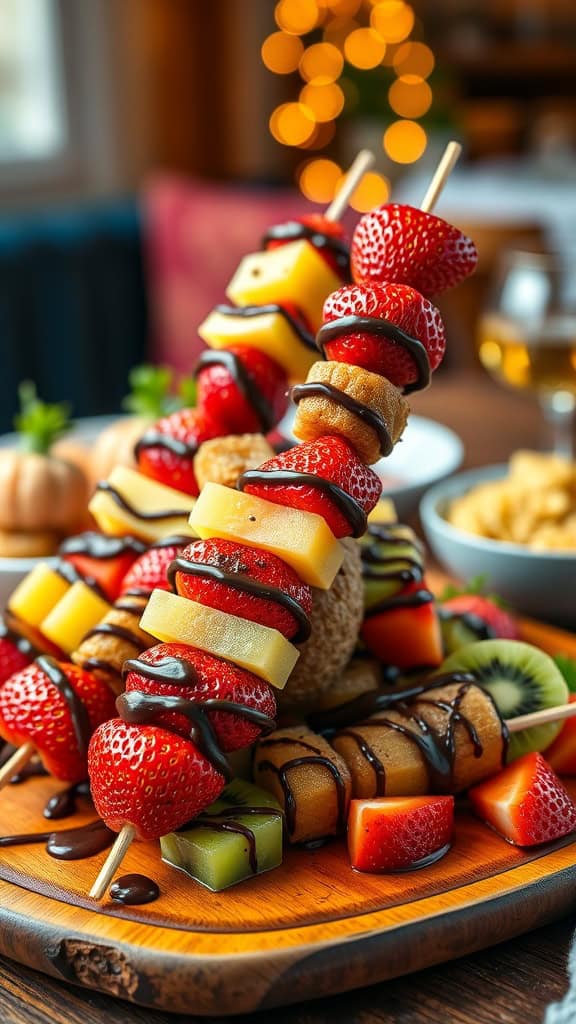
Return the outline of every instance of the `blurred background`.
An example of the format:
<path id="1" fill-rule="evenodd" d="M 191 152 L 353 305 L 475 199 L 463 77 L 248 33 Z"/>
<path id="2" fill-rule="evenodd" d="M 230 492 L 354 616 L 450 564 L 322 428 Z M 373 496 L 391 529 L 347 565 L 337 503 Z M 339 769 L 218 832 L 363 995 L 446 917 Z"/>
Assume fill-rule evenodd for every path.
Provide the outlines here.
<path id="1" fill-rule="evenodd" d="M 0 429 L 10 429 L 20 379 L 33 378 L 45 400 L 69 399 L 77 416 L 117 411 L 131 366 L 151 358 L 188 372 L 199 349 L 196 326 L 218 300 L 241 255 L 257 248 L 267 225 L 330 203 L 343 172 L 362 145 L 377 153 L 376 167 L 353 198 L 350 227 L 362 211 L 393 198 L 418 204 L 447 138 L 462 140 L 465 152 L 437 209 L 475 237 L 481 255 L 477 275 L 441 301 L 451 342 L 446 370 L 480 369 L 473 338 L 498 254 L 514 244 L 537 252 L 550 248 L 576 258 L 576 4 L 569 0 L 244 0 L 0 0 Z"/>

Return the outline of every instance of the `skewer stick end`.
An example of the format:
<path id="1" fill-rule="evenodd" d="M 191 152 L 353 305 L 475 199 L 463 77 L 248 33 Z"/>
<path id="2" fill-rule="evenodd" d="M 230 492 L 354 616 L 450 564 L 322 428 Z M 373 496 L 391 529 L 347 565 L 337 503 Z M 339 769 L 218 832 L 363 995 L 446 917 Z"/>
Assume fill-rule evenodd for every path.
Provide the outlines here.
<path id="1" fill-rule="evenodd" d="M 89 893 L 90 898 L 100 901 L 104 895 L 112 879 L 120 865 L 128 849 L 136 834 L 135 828 L 131 825 L 127 824 L 120 831 Z"/>
<path id="2" fill-rule="evenodd" d="M 10 783 L 13 777 L 17 775 L 20 770 L 25 767 L 36 753 L 36 749 L 32 743 L 25 743 L 16 750 L 0 769 L 0 790 Z"/>

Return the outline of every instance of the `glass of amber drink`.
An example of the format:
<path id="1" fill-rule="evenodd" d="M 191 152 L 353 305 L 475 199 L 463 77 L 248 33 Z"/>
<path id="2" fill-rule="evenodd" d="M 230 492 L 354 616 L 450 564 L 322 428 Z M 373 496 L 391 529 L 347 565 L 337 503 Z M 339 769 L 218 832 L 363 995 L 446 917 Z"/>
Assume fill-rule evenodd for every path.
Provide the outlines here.
<path id="1" fill-rule="evenodd" d="M 479 322 L 478 349 L 480 361 L 488 372 L 499 382 L 515 388 L 533 391 L 538 396 L 544 416 L 552 428 L 554 450 L 559 454 L 573 458 L 576 403 L 576 253 L 572 259 L 564 255 L 510 251 L 503 254 L 497 276 L 484 313 Z"/>

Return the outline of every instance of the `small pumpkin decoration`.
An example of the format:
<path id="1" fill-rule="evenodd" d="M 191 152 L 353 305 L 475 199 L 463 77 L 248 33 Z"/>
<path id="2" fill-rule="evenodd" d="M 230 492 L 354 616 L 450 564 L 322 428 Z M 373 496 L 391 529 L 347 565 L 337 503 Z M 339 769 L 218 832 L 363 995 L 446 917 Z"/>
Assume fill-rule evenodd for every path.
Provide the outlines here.
<path id="1" fill-rule="evenodd" d="M 123 409 L 132 414 L 116 420 L 100 434 L 91 450 L 91 476 L 93 484 L 108 477 L 113 468 L 118 465 L 135 467 L 134 447 L 145 432 L 155 421 L 181 407 L 194 404 L 195 382 L 193 378 L 183 378 L 180 382 L 176 393 L 172 393 L 174 372 L 168 367 L 144 364 L 133 368 L 129 376 L 130 392 L 123 401 Z"/>
<path id="2" fill-rule="evenodd" d="M 21 411 L 14 422 L 20 440 L 19 447 L 0 450 L 0 530 L 4 531 L 45 533 L 49 531 L 65 533 L 74 528 L 84 517 L 88 494 L 88 484 L 86 476 L 78 466 L 52 453 L 53 444 L 69 427 L 69 410 L 65 404 L 46 404 L 38 399 L 33 383 L 25 382 L 19 388 Z"/>

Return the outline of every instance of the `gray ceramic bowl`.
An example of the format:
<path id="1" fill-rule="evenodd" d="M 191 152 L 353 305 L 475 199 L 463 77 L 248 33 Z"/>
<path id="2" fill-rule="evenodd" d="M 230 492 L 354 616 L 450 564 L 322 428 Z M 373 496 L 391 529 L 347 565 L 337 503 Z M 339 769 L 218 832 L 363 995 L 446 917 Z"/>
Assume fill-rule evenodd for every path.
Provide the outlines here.
<path id="1" fill-rule="evenodd" d="M 486 467 L 457 475 L 433 487 L 425 494 L 420 506 L 421 519 L 430 547 L 440 563 L 455 577 L 464 580 L 481 575 L 486 577 L 488 587 L 509 602 L 512 607 L 526 614 L 576 628 L 576 553 L 534 552 L 520 545 L 482 538 L 455 528 L 444 517 L 451 500 L 467 492 L 478 483 L 500 478 L 506 474 L 508 467 L 503 465 Z"/>

